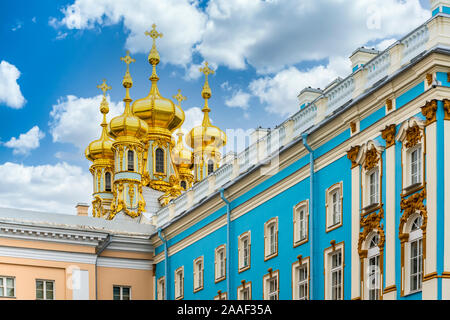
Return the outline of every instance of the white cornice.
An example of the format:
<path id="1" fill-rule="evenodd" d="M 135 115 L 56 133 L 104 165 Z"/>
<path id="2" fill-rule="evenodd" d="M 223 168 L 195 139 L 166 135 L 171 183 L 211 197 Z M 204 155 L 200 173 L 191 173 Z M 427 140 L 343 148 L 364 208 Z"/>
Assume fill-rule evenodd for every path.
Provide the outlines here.
<path id="1" fill-rule="evenodd" d="M 149 270 L 153 270 L 153 260 L 143 260 L 133 259 L 119 258 L 103 257 L 99 257 L 97 262 L 97 266 L 101 267 L 124 268 L 128 269 Z"/>
<path id="2" fill-rule="evenodd" d="M 106 233 L 95 232 L 79 230 L 47 227 L 26 225 L 20 224 L 15 224 L 0 222 L 0 237 L 11 238 L 23 240 L 37 240 L 55 242 L 70 244 L 75 244 L 92 246 L 96 246 L 107 237 Z"/>
<path id="3" fill-rule="evenodd" d="M 76 263 L 95 264 L 96 256 L 95 254 L 79 253 L 68 252 L 36 249 L 14 247 L 0 246 L 0 256 L 6 257 L 45 260 L 65 262 Z"/>

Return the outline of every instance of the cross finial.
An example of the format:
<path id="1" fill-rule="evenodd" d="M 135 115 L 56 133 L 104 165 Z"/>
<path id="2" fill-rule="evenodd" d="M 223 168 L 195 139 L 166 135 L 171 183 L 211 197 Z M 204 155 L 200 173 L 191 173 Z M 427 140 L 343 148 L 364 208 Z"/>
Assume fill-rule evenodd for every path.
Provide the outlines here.
<path id="1" fill-rule="evenodd" d="M 103 83 L 101 85 L 97 85 L 97 89 L 98 87 L 103 93 L 104 98 L 106 96 L 106 92 L 109 90 L 111 90 L 111 87 L 106 84 L 106 80 L 104 79 L 103 78 Z"/>
<path id="2" fill-rule="evenodd" d="M 127 51 L 126 50 L 126 55 L 125 57 L 121 57 L 120 60 L 125 62 L 127 65 L 128 67 L 129 65 L 129 64 L 133 62 L 133 64 L 136 60 L 130 57 L 129 53 L 131 52 Z"/>
<path id="3" fill-rule="evenodd" d="M 174 95 L 173 98 L 177 100 L 179 104 L 180 107 L 182 101 L 186 100 L 187 98 L 181 94 L 181 90 L 179 88 L 178 91 L 177 95 Z"/>
<path id="4" fill-rule="evenodd" d="M 204 73 L 206 77 L 207 78 L 209 74 L 214 74 L 214 70 L 210 69 L 208 65 L 209 65 L 207 61 L 204 62 L 205 66 L 200 68 L 199 67 L 200 72 Z"/>
<path id="5" fill-rule="evenodd" d="M 156 24 L 153 24 L 152 26 L 152 30 L 150 32 L 148 31 L 145 32 L 145 35 L 150 36 L 153 40 L 154 43 L 155 41 L 158 37 L 162 38 L 163 36 L 163 34 L 162 33 L 158 33 L 156 29 Z"/>

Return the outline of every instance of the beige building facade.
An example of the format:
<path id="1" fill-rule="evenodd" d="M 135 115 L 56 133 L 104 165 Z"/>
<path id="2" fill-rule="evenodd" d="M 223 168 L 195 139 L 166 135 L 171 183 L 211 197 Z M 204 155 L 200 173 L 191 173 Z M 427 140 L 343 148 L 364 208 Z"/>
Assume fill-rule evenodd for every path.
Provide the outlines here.
<path id="1" fill-rule="evenodd" d="M 108 300 L 117 299 L 124 300 L 131 299 L 144 300 L 153 299 L 153 248 L 149 239 L 154 230 L 154 226 L 122 221 L 108 221 L 80 215 L 76 216 L 36 212 L 5 208 L 0 208 L 0 300 Z"/>

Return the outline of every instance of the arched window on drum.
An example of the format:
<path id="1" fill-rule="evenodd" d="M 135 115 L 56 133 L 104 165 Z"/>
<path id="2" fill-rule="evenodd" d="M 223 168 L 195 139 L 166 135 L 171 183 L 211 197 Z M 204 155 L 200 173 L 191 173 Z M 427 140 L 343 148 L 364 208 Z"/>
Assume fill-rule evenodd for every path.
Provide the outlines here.
<path id="1" fill-rule="evenodd" d="M 106 172 L 105 175 L 105 191 L 110 192 L 111 192 L 111 174 L 110 172 Z"/>
<path id="2" fill-rule="evenodd" d="M 164 173 L 164 150 L 160 148 L 157 148 L 155 152 L 155 171 L 158 173 Z"/>

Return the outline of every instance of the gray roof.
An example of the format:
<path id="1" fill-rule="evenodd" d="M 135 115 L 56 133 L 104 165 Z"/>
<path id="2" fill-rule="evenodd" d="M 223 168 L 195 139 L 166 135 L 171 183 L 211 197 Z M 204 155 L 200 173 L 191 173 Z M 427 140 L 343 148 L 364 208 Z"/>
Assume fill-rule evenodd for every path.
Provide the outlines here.
<path id="1" fill-rule="evenodd" d="M 155 232 L 155 228 L 153 225 L 145 224 L 141 224 L 134 222 L 122 221 L 111 221 L 103 219 L 86 216 L 82 216 L 63 214 L 43 212 L 10 208 L 0 207 L 0 223 L 4 223 L 39 226 L 45 227 L 69 229 L 74 230 L 95 231 L 119 235 L 132 235 L 149 236 Z"/>

